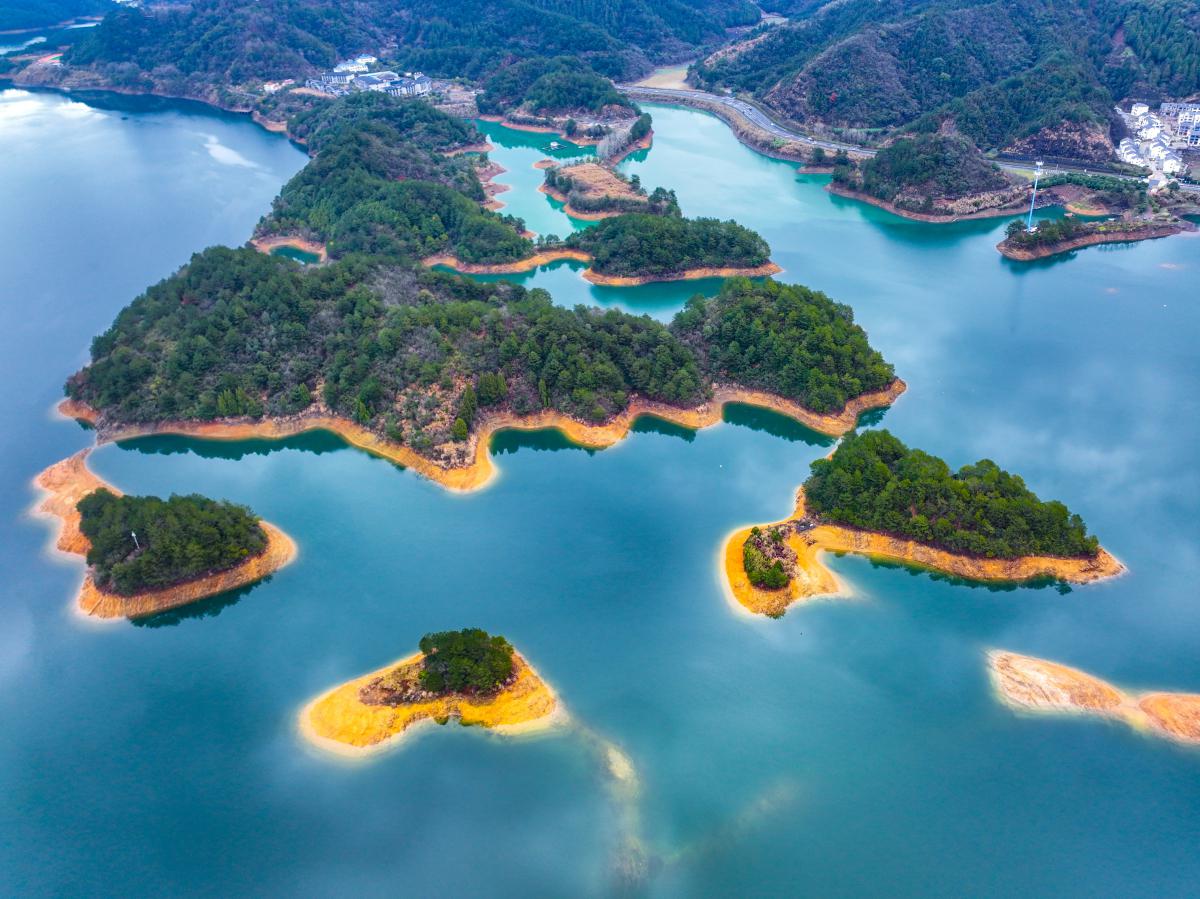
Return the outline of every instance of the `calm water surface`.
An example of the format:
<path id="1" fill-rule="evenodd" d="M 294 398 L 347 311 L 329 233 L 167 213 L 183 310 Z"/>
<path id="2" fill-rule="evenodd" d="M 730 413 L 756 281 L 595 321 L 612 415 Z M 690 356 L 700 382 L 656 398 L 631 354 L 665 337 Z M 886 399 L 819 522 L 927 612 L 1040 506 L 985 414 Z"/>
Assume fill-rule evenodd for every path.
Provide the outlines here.
<path id="1" fill-rule="evenodd" d="M 46 551 L 48 528 L 28 516 L 34 473 L 88 443 L 87 433 L 48 414 L 65 376 L 84 362 L 88 343 L 136 293 L 210 243 L 240 244 L 303 155 L 244 120 L 179 107 L 97 109 L 52 94 L 0 93 L 1 398 L 0 687 L 0 891 L 72 894 L 608 895 L 620 846 L 638 838 L 651 863 L 639 890 L 651 895 L 1153 896 L 1193 894 L 1200 871 L 1200 753 L 1097 720 L 1014 716 L 992 698 L 982 653 L 994 646 L 1063 660 L 1128 687 L 1200 690 L 1197 528 L 1200 372 L 1195 361 L 1200 240 L 1182 238 L 1086 251 L 1055 263 L 1016 269 L 993 251 L 1006 222 L 922 226 L 825 194 L 822 181 L 740 147 L 721 123 L 699 113 L 655 107 L 656 146 L 623 165 L 649 185 L 674 187 L 687 214 L 732 217 L 764 233 L 790 278 L 846 301 L 911 388 L 882 421 L 902 438 L 960 464 L 988 455 L 1078 510 L 1132 574 L 1091 588 L 987 589 L 848 556 L 833 562 L 856 598 L 798 608 L 779 621 L 745 619 L 729 611 L 716 578 L 716 553 L 729 529 L 789 512 L 792 491 L 830 442 L 773 415 L 735 407 L 724 425 L 695 433 L 645 422 L 618 448 L 588 453 L 551 434 L 499 435 L 493 448 L 502 476 L 488 490 L 461 497 L 321 434 L 275 443 L 210 444 L 164 437 L 98 450 L 93 467 L 127 492 L 198 491 L 247 503 L 298 539 L 301 558 L 265 584 L 142 625 L 81 622 L 68 608 L 82 569 Z M 295 712 L 312 694 L 409 652 L 424 631 L 468 625 L 504 632 L 556 687 L 581 727 L 548 737 L 505 742 L 469 728 L 432 729 L 364 765 L 335 761 L 308 749 L 294 735 Z M 515 188 L 501 197 L 539 233 L 565 233 L 572 224 L 537 188 L 538 139 L 488 126 Z M 604 292 L 564 265 L 529 276 L 565 303 L 615 304 L 667 317 L 701 284 Z M 622 748 L 640 775 L 637 797 L 615 796 L 583 727 Z"/>

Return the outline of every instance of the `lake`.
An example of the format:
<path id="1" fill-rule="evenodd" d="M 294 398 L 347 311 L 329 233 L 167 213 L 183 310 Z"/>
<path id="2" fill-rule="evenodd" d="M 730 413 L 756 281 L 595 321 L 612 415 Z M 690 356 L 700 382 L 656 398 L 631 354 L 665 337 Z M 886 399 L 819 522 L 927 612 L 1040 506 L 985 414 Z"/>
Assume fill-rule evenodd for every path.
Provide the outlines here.
<path id="1" fill-rule="evenodd" d="M 1200 240 L 1190 237 L 1089 249 L 1057 261 L 1018 267 L 996 253 L 1006 220 L 918 224 L 824 192 L 825 179 L 750 152 L 716 118 L 655 105 L 655 146 L 622 164 L 646 185 L 674 188 L 685 214 L 734 218 L 766 236 L 784 275 L 846 302 L 910 389 L 881 421 L 902 439 L 960 465 L 986 456 L 1021 474 L 1039 495 L 1068 502 L 1131 573 L 1088 588 L 987 588 L 849 556 L 830 561 L 855 596 L 796 608 L 777 621 L 732 613 L 717 580 L 717 553 L 731 529 L 788 514 L 794 490 L 832 443 L 772 413 L 732 407 L 724 424 L 695 433 L 647 421 L 612 450 L 582 451 L 554 433 L 498 434 L 492 446 L 501 476 L 481 492 L 459 496 L 326 435 L 224 444 L 161 436 L 97 450 L 93 468 L 127 493 L 199 492 L 248 504 L 296 538 L 300 558 L 264 584 L 139 624 L 82 621 L 70 608 L 83 567 L 48 550 L 49 527 L 29 515 L 36 472 L 91 442 L 88 432 L 51 414 L 65 377 L 86 362 L 88 344 L 134 296 L 209 244 L 242 244 L 282 183 L 306 161 L 299 149 L 241 118 L 183 103 L 0 92 L 0 245 L 3 451 L 0 455 L 0 717 L 0 892 L 126 895 L 611 895 L 631 843 L 647 861 L 633 892 L 646 895 L 1155 896 L 1192 894 L 1200 874 L 1200 752 L 1097 719 L 1014 715 L 995 700 L 982 655 L 993 646 L 1064 662 L 1126 687 L 1200 691 L 1200 474 L 1199 306 Z M 470 625 L 504 633 L 557 690 L 578 725 L 547 737 L 507 740 L 458 726 L 435 727 L 362 764 L 331 758 L 300 742 L 295 714 L 312 695 L 411 652 L 424 632 Z M 511 189 L 499 197 L 541 234 L 576 227 L 537 187 L 540 137 L 486 125 Z M 524 277 L 562 302 L 612 304 L 666 318 L 706 282 L 603 290 L 563 264 Z M 621 748 L 637 770 L 637 794 L 616 792 L 595 751 L 597 738 Z"/>

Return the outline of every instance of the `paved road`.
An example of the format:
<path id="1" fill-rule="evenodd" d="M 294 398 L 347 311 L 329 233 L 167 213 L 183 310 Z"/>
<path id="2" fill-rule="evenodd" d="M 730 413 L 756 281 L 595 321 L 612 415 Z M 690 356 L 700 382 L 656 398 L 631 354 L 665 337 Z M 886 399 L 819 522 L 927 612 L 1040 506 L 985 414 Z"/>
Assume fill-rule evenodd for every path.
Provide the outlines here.
<path id="1" fill-rule="evenodd" d="M 648 87 L 619 84 L 618 89 L 636 99 L 669 103 L 689 99 L 722 105 L 732 110 L 751 123 L 774 136 L 835 152 L 843 149 L 861 156 L 874 156 L 876 149 L 817 138 L 789 128 L 774 120 L 760 107 L 739 98 L 715 94 L 703 90 Z M 1141 181 L 1142 177 L 1121 175 L 1104 171 L 1103 167 L 1093 167 L 1065 165 L 1047 165 L 1047 172 L 1100 173 Z M 1033 167 L 1033 160 L 996 160 L 1000 168 L 1016 172 L 1029 172 Z M 1182 190 L 1200 194 L 1200 185 L 1180 183 Z"/>

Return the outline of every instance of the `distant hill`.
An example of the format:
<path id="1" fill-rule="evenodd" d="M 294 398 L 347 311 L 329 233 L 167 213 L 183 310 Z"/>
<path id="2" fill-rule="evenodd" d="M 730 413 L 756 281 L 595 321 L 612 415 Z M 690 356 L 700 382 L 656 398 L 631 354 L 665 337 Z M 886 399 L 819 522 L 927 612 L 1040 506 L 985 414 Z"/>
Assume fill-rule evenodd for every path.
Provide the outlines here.
<path id="1" fill-rule="evenodd" d="M 1101 159 L 1109 154 L 1108 119 L 1113 102 L 1129 97 L 1151 98 L 1188 95 L 1200 90 L 1200 1 L 1184 0 L 842 0 L 817 6 L 808 0 L 784 1 L 779 11 L 805 17 L 797 22 L 753 36 L 696 66 L 696 78 L 703 86 L 746 91 L 793 120 L 837 128 L 890 130 L 916 125 L 928 131 L 947 120 L 982 148 Z"/>
<path id="2" fill-rule="evenodd" d="M 152 73 L 156 82 L 178 78 L 226 85 L 307 74 L 355 52 L 369 52 L 436 75 L 482 78 L 515 61 L 534 56 L 571 55 L 587 61 L 596 71 L 617 78 L 642 72 L 658 61 L 676 61 L 725 39 L 727 27 L 754 24 L 760 11 L 746 0 L 503 0 L 432 3 L 413 0 L 255 0 L 198 0 L 188 5 L 116 10 L 68 55 L 68 64 Z"/>

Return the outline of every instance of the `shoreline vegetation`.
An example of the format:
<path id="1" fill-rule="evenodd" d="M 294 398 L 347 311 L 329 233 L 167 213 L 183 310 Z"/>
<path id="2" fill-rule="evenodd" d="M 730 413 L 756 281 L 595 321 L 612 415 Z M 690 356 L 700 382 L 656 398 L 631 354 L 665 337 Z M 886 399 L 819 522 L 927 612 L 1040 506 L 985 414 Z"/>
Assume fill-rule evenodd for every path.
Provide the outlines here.
<path id="1" fill-rule="evenodd" d="M 944 224 L 970 220 L 1007 217 L 1021 214 L 1027 211 L 1027 205 L 1024 201 L 1012 203 L 1006 205 L 980 209 L 974 212 L 958 214 L 954 213 L 926 213 L 903 208 L 891 202 L 831 181 L 824 189 L 833 195 L 871 205 L 908 220 L 934 224 Z"/>
<path id="2" fill-rule="evenodd" d="M 591 253 L 567 248 L 540 250 L 529 257 L 512 262 L 491 264 L 466 263 L 450 254 L 438 254 L 422 260 L 427 267 L 443 266 L 461 274 L 512 274 L 526 272 L 561 261 L 575 261 L 590 264 L 595 260 Z M 599 286 L 629 287 L 661 282 L 715 278 L 745 277 L 754 278 L 765 277 L 780 273 L 784 270 L 773 261 L 759 266 L 739 268 L 704 267 L 660 275 L 622 276 L 601 274 L 589 267 L 581 274 L 584 279 Z"/>
<path id="3" fill-rule="evenodd" d="M 1182 220 L 1171 222 L 1091 222 L 1078 225 L 1069 236 L 1058 240 L 1031 243 L 1027 246 L 1009 236 L 995 246 L 1002 256 L 1014 261 L 1028 262 L 1063 254 L 1091 246 L 1112 243 L 1130 243 L 1173 236 L 1188 231 L 1196 230 L 1194 225 Z"/>
<path id="4" fill-rule="evenodd" d="M 1014 710 L 1045 713 L 1083 714 L 1123 721 L 1133 728 L 1182 743 L 1200 744 L 1200 694 L 1155 691 L 1137 693 L 1127 692 L 1085 672 L 1055 662 L 1005 651 L 994 650 L 987 653 L 989 673 L 1000 701 Z"/>
<path id="5" fill-rule="evenodd" d="M 273 524 L 259 520 L 266 537 L 266 545 L 262 551 L 231 567 L 156 589 L 141 590 L 125 595 L 104 589 L 96 583 L 92 569 L 88 568 L 74 605 L 81 614 L 101 618 L 139 618 L 176 608 L 222 593 L 258 582 L 293 561 L 296 555 L 296 546 L 290 537 Z M 58 520 L 59 526 L 53 545 L 62 553 L 87 557 L 92 543 L 83 532 L 78 504 L 83 498 L 104 489 L 120 498 L 121 493 L 92 472 L 86 462 L 91 449 L 85 449 L 43 470 L 33 482 L 45 494 L 34 510 L 40 516 Z"/>
<path id="6" fill-rule="evenodd" d="M 555 693 L 519 653 L 512 652 L 513 672 L 511 680 L 494 694 L 478 696 L 456 693 L 423 697 L 414 701 L 385 702 L 379 698 L 380 686 L 387 681 L 415 680 L 426 657 L 420 651 L 339 685 L 307 702 L 298 715 L 298 730 L 304 738 L 317 747 L 343 756 L 360 757 L 393 745 L 420 725 L 457 719 L 462 726 L 480 726 L 504 735 L 527 734 L 546 730 L 566 723 L 570 718 Z"/>
<path id="7" fill-rule="evenodd" d="M 954 553 L 915 540 L 828 523 L 813 524 L 806 505 L 804 487 L 797 489 L 795 511 L 782 521 L 760 526 L 762 530 L 783 528 L 787 545 L 795 554 L 794 570 L 784 587 L 770 590 L 753 585 L 745 569 L 744 547 L 753 527 L 738 528 L 727 536 L 720 558 L 727 595 L 748 612 L 780 618 L 792 604 L 813 599 L 850 597 L 851 593 L 821 559 L 821 553 L 852 553 L 922 568 L 979 582 L 1020 582 L 1046 578 L 1076 584 L 1089 583 L 1122 574 L 1126 569 L 1116 558 L 1101 548 L 1095 557 L 1024 556 L 1006 559 L 979 557 Z"/>
<path id="8" fill-rule="evenodd" d="M 694 431 L 721 423 L 726 404 L 742 404 L 775 411 L 827 436 L 838 436 L 854 428 L 861 413 L 891 405 L 907 389 L 903 381 L 897 378 L 885 389 L 853 398 L 837 413 L 816 413 L 784 398 L 752 389 L 718 385 L 709 401 L 688 409 L 633 396 L 627 408 L 604 423 L 589 423 L 548 409 L 522 416 L 509 411 L 481 413 L 468 442 L 467 464 L 447 467 L 408 446 L 388 439 L 351 420 L 320 409 L 283 418 L 236 419 L 213 421 L 164 421 L 152 424 L 107 425 L 98 411 L 80 401 L 64 398 L 57 407 L 60 414 L 95 427 L 98 444 L 130 440 L 145 436 L 171 434 L 209 440 L 281 439 L 316 430 L 331 431 L 353 446 L 408 468 L 452 491 L 468 492 L 483 488 L 498 474 L 488 449 L 492 438 L 501 431 L 557 430 L 576 445 L 592 449 L 609 448 L 625 438 L 638 418 L 653 417 Z"/>

